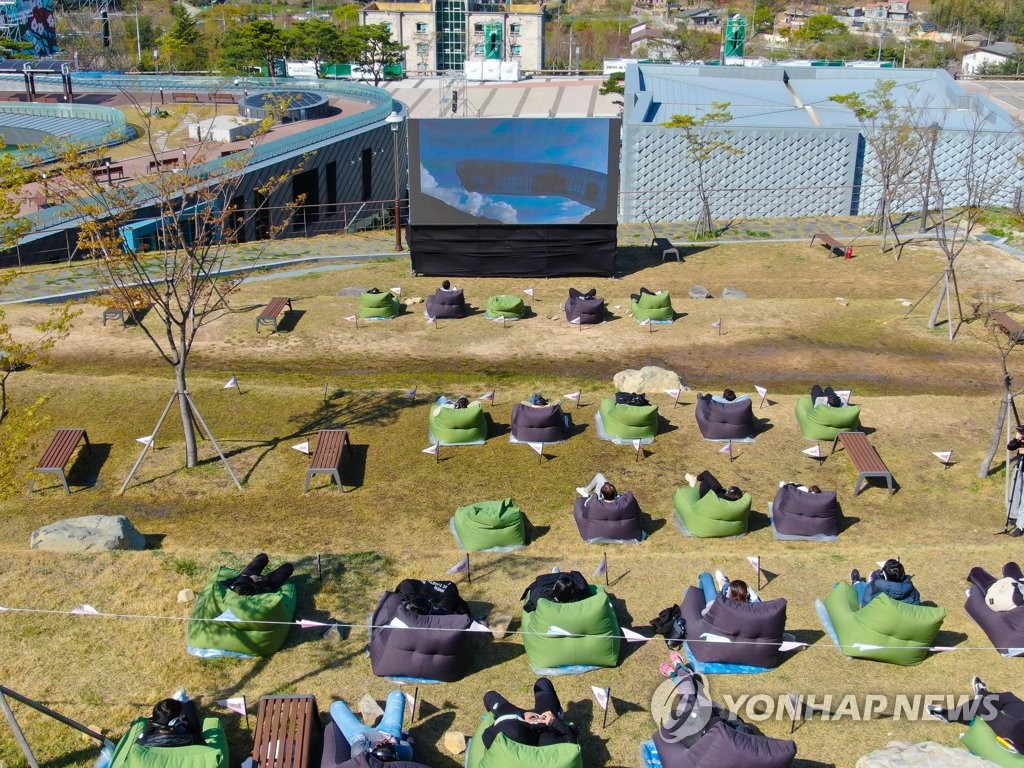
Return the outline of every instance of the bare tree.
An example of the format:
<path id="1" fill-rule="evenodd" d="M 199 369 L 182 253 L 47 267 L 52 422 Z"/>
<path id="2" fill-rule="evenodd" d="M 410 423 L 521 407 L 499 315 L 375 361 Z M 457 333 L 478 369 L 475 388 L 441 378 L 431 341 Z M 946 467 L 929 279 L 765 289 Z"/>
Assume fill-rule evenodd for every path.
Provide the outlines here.
<path id="1" fill-rule="evenodd" d="M 985 212 L 1002 194 L 1015 169 L 1005 162 L 1005 153 L 1019 138 L 1013 133 L 985 131 L 986 120 L 983 114 L 972 110 L 966 127 L 941 140 L 938 128 L 930 127 L 926 131 L 935 136 L 930 140 L 921 139 L 922 161 L 927 173 L 923 180 L 938 211 L 933 230 L 936 242 L 946 259 L 945 269 L 937 281 L 910 309 L 905 317 L 935 288 L 939 289 L 928 323 L 928 328 L 934 328 L 945 302 L 950 341 L 954 339 L 964 318 L 955 265 Z M 948 165 L 940 172 L 936 154 L 945 142 L 956 142 L 956 156 L 961 159 L 955 168 Z"/>
<path id="2" fill-rule="evenodd" d="M 685 153 L 694 173 L 694 181 L 700 204 L 700 211 L 694 230 L 694 238 L 700 238 L 713 233 L 711 196 L 724 170 L 724 162 L 726 158 L 743 154 L 744 150 L 733 145 L 722 138 L 725 131 L 721 128 L 732 120 L 728 102 L 712 102 L 712 110 L 701 115 L 681 114 L 673 115 L 670 121 L 663 123 L 664 127 L 682 130 L 685 142 Z"/>
<path id="3" fill-rule="evenodd" d="M 868 165 L 868 172 L 878 186 L 879 199 L 872 223 L 872 228 L 882 233 L 882 252 L 888 249 L 889 238 L 895 236 L 892 218 L 894 207 L 907 196 L 910 188 L 917 189 L 915 183 L 920 177 L 921 158 L 923 145 L 919 126 L 926 113 L 922 104 L 913 104 L 914 90 L 908 102 L 903 102 L 893 94 L 898 84 L 893 80 L 882 80 L 865 94 L 855 92 L 833 96 L 831 100 L 852 110 L 863 129 L 865 137 L 874 154 L 874 162 Z"/>
<path id="4" fill-rule="evenodd" d="M 174 370 L 175 388 L 184 434 L 186 466 L 193 467 L 198 463 L 194 406 L 188 391 L 188 372 L 193 345 L 200 330 L 231 310 L 231 296 L 253 268 L 257 268 L 262 248 L 247 270 L 226 275 L 224 269 L 231 245 L 255 219 L 264 247 L 290 223 L 297 202 L 273 212 L 269 208 L 273 195 L 299 167 L 285 173 L 264 175 L 250 191 L 253 205 L 241 208 L 236 202 L 256 172 L 250 167 L 273 120 L 268 117 L 250 148 L 219 158 L 220 145 L 213 146 L 208 135 L 184 150 L 175 150 L 172 159 L 156 143 L 150 110 L 136 103 L 137 115 L 147 129 L 146 159 L 150 170 L 132 183 L 117 186 L 104 182 L 104 175 L 94 173 L 94 155 L 69 147 L 62 154 L 62 177 L 53 186 L 81 220 L 79 248 L 97 260 L 109 295 L 122 307 L 135 308 L 140 302 L 150 309 L 138 323 L 164 363 Z"/>

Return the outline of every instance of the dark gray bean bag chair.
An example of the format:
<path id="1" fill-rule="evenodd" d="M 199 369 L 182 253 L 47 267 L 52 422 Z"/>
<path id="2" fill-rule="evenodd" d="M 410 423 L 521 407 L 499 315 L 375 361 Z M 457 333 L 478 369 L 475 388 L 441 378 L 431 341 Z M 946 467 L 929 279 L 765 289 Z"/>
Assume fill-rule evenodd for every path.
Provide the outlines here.
<path id="1" fill-rule="evenodd" d="M 450 682 L 458 680 L 466 673 L 469 663 L 469 644 L 472 634 L 467 631 L 473 620 L 467 612 L 442 615 L 423 615 L 413 612 L 403 604 L 401 595 L 396 592 L 386 592 L 372 616 L 369 652 L 373 673 L 381 677 L 407 677 Z M 399 622 L 412 629 L 388 627 L 392 622 Z"/>
<path id="2" fill-rule="evenodd" d="M 585 498 L 577 497 L 574 509 L 574 517 L 581 536 L 587 543 L 640 543 L 645 536 L 640 523 L 641 509 L 632 492 L 626 492 L 611 501 L 606 501 L 595 495 Z"/>
<path id="3" fill-rule="evenodd" d="M 975 567 L 970 572 L 968 578 L 972 585 L 964 607 L 966 611 L 984 631 L 997 650 L 1005 657 L 1024 656 L 1024 604 L 1008 611 L 994 611 L 985 603 L 985 593 L 997 579 L 983 568 Z M 1019 567 L 1014 563 L 1008 563 L 1003 570 L 1005 576 L 1013 575 Z"/>
<path id="4" fill-rule="evenodd" d="M 340 729 L 332 719 L 328 719 L 323 735 L 323 748 L 320 763 L 320 768 L 383 768 L 429 768 L 423 764 L 411 761 L 398 761 L 382 763 L 371 757 L 352 758 L 350 747 Z"/>
<path id="5" fill-rule="evenodd" d="M 521 442 L 552 443 L 562 442 L 567 439 L 568 433 L 566 419 L 560 404 L 556 403 L 543 406 L 534 406 L 521 402 L 516 404 L 513 410 L 511 424 L 511 434 L 514 439 Z"/>
<path id="6" fill-rule="evenodd" d="M 599 324 L 605 320 L 605 301 L 600 297 L 587 298 L 581 297 L 574 301 L 570 298 L 565 305 L 566 318 L 570 323 L 578 319 L 579 324 Z"/>
<path id="7" fill-rule="evenodd" d="M 445 319 L 458 319 L 466 317 L 467 313 L 463 289 L 447 290 L 439 289 L 426 299 L 426 312 L 429 317 Z"/>
<path id="8" fill-rule="evenodd" d="M 680 741 L 676 741 L 664 729 L 660 729 L 652 736 L 663 768 L 791 768 L 798 749 L 794 742 L 741 732 L 719 721 L 706 730 L 702 736 L 688 748 Z"/>
<path id="9" fill-rule="evenodd" d="M 765 668 L 776 668 L 783 658 L 778 648 L 782 642 L 785 628 L 787 601 L 781 598 L 757 603 L 743 603 L 722 598 L 716 599 L 705 616 L 700 615 L 706 605 L 702 589 L 691 587 L 687 590 L 681 609 L 685 624 L 685 634 L 687 645 L 697 660 L 707 663 L 720 663 L 755 666 Z M 705 633 L 726 638 L 733 642 L 712 642 L 702 638 Z"/>
<path id="10" fill-rule="evenodd" d="M 743 396 L 731 402 L 721 402 L 714 400 L 709 396 L 703 395 L 697 399 L 694 413 L 703 438 L 710 440 L 743 440 L 755 438 L 756 433 L 756 424 L 752 408 L 752 402 L 749 397 Z"/>
<path id="11" fill-rule="evenodd" d="M 833 540 L 839 536 L 842 514 L 835 491 L 823 491 L 818 494 L 800 490 L 795 484 L 787 483 L 779 488 L 771 506 L 772 527 L 777 539 L 791 539 Z"/>

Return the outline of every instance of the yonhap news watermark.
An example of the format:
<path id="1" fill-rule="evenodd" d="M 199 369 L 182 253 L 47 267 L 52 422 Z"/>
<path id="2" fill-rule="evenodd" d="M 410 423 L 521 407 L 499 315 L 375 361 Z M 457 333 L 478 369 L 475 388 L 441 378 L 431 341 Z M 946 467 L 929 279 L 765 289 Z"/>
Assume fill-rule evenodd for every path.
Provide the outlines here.
<path id="1" fill-rule="evenodd" d="M 940 721 L 930 710 L 953 712 L 968 721 L 974 718 L 990 721 L 996 718 L 998 711 L 994 696 L 938 693 L 911 693 L 889 694 L 863 693 L 835 694 L 794 693 L 776 694 L 759 693 L 721 694 L 711 695 L 706 677 L 696 673 L 678 680 L 668 679 L 661 683 L 652 696 L 650 713 L 664 732 L 678 740 L 700 731 L 715 718 L 722 720 L 739 720 L 749 723 L 819 719 L 825 721 L 861 722 L 883 718 L 893 721 Z"/>

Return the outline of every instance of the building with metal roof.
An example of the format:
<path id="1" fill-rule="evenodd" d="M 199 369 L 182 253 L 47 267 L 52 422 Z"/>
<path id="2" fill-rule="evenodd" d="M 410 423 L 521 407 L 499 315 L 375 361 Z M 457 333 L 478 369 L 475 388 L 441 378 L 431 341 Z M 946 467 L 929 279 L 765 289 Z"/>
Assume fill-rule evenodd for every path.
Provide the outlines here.
<path id="1" fill-rule="evenodd" d="M 996 204 L 1008 204 L 1024 181 L 1018 158 L 1022 150 L 1019 127 L 1007 113 L 982 95 L 968 93 L 943 70 L 838 68 L 790 64 L 758 67 L 687 66 L 636 64 L 627 69 L 623 128 L 622 221 L 687 221 L 697 219 L 700 204 L 693 192 L 694 165 L 688 160 L 681 130 L 663 127 L 675 115 L 703 115 L 726 103 L 733 119 L 715 130 L 741 153 L 717 158 L 709 166 L 716 190 L 714 216 L 724 218 L 857 215 L 871 213 L 878 202 L 877 163 L 864 126 L 852 109 L 832 100 L 838 95 L 856 93 L 866 97 L 881 81 L 894 81 L 891 95 L 910 122 L 936 141 L 935 169 L 940 178 L 959 178 L 968 141 L 980 142 L 989 148 L 984 154 L 1002 188 Z M 906 201 L 907 210 L 919 210 L 921 199 Z M 959 202 L 947 197 L 947 205 Z"/>

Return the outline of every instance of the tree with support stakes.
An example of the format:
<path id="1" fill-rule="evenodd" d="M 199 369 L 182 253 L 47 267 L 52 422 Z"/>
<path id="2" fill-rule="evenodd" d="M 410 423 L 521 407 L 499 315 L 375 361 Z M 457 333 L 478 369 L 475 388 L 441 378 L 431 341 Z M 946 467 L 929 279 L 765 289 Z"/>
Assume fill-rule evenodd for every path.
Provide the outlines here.
<path id="1" fill-rule="evenodd" d="M 965 319 L 954 265 L 972 236 L 985 212 L 1001 195 L 1012 173 L 1002 164 L 1002 156 L 1016 139 L 1014 135 L 984 130 L 986 117 L 972 111 L 971 122 L 955 139 L 960 160 L 957 166 L 941 174 L 937 170 L 936 151 L 943 146 L 940 138 L 922 142 L 924 166 L 928 175 L 922 182 L 929 190 L 938 212 L 932 228 L 936 243 L 947 260 L 942 274 L 908 310 L 904 319 L 937 287 L 938 294 L 928 321 L 928 329 L 934 328 L 945 303 L 949 340 L 953 340 Z M 939 135 L 935 127 L 928 127 L 921 132 Z"/>
<path id="2" fill-rule="evenodd" d="M 63 152 L 59 179 L 54 186 L 70 210 L 80 219 L 79 248 L 96 260 L 106 292 L 122 306 L 134 306 L 141 298 L 151 309 L 137 322 L 162 361 L 174 371 L 175 389 L 163 416 L 177 402 L 184 433 L 186 467 L 195 467 L 198 461 L 196 429 L 197 421 L 220 453 L 187 388 L 192 346 L 200 330 L 231 310 L 231 298 L 247 275 L 258 266 L 263 250 L 276 235 L 288 227 L 301 198 L 272 210 L 272 201 L 291 173 L 301 172 L 301 162 L 278 175 L 267 173 L 255 181 L 250 168 L 275 117 L 267 117 L 251 148 L 220 158 L 220 146 L 207 137 L 183 152 L 177 167 L 169 170 L 155 142 L 150 110 L 136 103 L 138 119 L 146 125 L 146 155 L 152 159 L 150 172 L 131 185 L 113 186 L 93 173 L 93 155 L 70 147 Z M 227 275 L 223 271 L 233 243 L 253 224 L 264 231 L 249 269 Z M 148 228 L 148 252 L 140 241 L 139 227 Z M 238 204 L 239 198 L 253 201 L 253 205 Z"/>
<path id="3" fill-rule="evenodd" d="M 854 92 L 832 96 L 831 101 L 849 108 L 862 126 L 866 141 L 873 155 L 873 161 L 865 164 L 878 189 L 878 201 L 871 227 L 882 234 L 881 251 L 887 251 L 890 238 L 895 239 L 892 213 L 896 206 L 918 188 L 917 182 L 921 179 L 921 159 L 924 149 L 920 124 L 926 114 L 925 105 L 915 103 L 913 86 L 908 100 L 904 103 L 894 94 L 898 84 L 893 80 L 882 80 L 865 94 Z"/>
<path id="4" fill-rule="evenodd" d="M 712 234 L 713 224 L 711 197 L 717 181 L 725 170 L 725 162 L 727 158 L 743 154 L 744 150 L 734 146 L 722 138 L 725 131 L 719 127 L 730 123 L 733 117 L 728 102 L 713 102 L 711 110 L 701 115 L 681 114 L 673 115 L 670 121 L 663 124 L 665 128 L 679 129 L 683 134 L 685 158 L 689 161 L 693 173 L 692 177 L 700 203 L 700 211 L 693 235 L 696 240 Z"/>
<path id="5" fill-rule="evenodd" d="M 988 329 L 990 334 L 989 342 L 995 347 L 999 355 L 1001 370 L 1001 390 L 1000 402 L 989 447 L 978 471 L 978 478 L 988 477 L 993 462 L 1000 448 L 1009 438 L 1016 426 L 1022 424 L 1015 400 L 1024 392 L 1014 392 L 1012 375 L 1009 370 L 1008 359 L 1011 352 L 1024 341 L 1024 329 L 1012 334 L 1005 334 L 995 324 L 991 324 Z M 1012 424 L 1006 424 L 1007 415 L 1012 412 L 1013 417 Z M 1007 466 L 1007 478 L 1008 484 L 1011 473 Z M 1004 440 L 1004 425 L 1007 438 Z"/>

